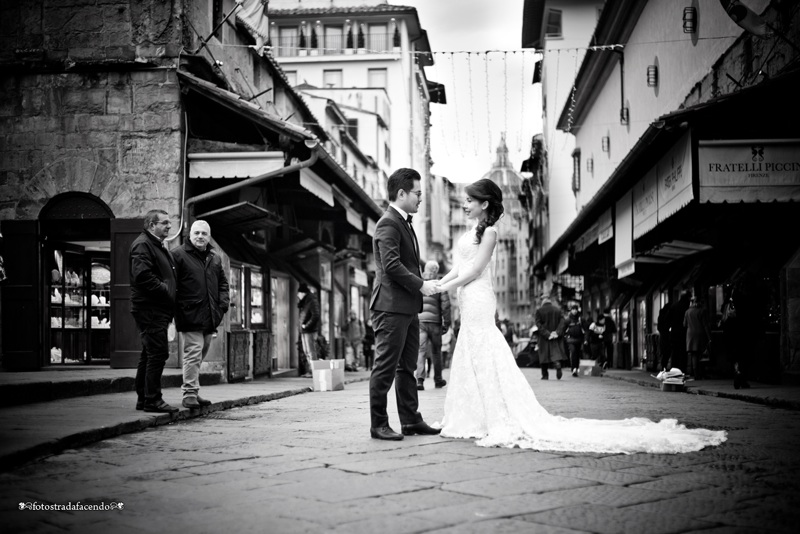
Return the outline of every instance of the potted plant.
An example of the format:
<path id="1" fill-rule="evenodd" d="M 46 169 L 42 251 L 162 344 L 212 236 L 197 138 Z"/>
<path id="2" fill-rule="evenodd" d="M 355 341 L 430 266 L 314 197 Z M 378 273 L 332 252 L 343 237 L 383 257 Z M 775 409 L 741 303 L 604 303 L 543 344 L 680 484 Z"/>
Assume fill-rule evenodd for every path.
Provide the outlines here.
<path id="1" fill-rule="evenodd" d="M 353 37 L 352 26 L 348 26 L 346 38 L 346 46 L 344 51 L 346 55 L 351 55 L 353 52 L 353 44 L 354 46 Z"/>
<path id="2" fill-rule="evenodd" d="M 362 24 L 359 29 L 357 40 L 358 53 L 363 55 L 366 51 L 365 46 L 365 30 Z"/>
<path id="3" fill-rule="evenodd" d="M 300 28 L 298 43 L 299 51 L 299 56 L 307 56 L 307 46 L 306 39 L 303 27 Z"/>
<path id="4" fill-rule="evenodd" d="M 401 48 L 401 38 L 398 26 L 395 24 L 393 36 L 393 51 L 395 52 L 399 52 Z"/>
<path id="5" fill-rule="evenodd" d="M 318 49 L 318 42 L 316 30 L 312 25 L 310 41 L 310 52 L 312 56 L 318 55 L 319 50 Z"/>

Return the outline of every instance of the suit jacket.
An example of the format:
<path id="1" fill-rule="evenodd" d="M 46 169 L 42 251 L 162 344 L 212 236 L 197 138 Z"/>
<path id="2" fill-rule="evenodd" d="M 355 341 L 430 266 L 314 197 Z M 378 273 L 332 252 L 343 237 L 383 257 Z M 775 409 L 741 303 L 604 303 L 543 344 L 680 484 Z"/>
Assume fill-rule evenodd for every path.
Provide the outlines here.
<path id="1" fill-rule="evenodd" d="M 370 310 L 407 314 L 417 314 L 422 311 L 423 296 L 420 292 L 423 283 L 419 266 L 419 257 L 416 249 L 414 237 L 407 221 L 393 208 L 389 207 L 377 223 L 373 240 L 373 248 L 376 265 L 376 273 L 370 305 Z"/>

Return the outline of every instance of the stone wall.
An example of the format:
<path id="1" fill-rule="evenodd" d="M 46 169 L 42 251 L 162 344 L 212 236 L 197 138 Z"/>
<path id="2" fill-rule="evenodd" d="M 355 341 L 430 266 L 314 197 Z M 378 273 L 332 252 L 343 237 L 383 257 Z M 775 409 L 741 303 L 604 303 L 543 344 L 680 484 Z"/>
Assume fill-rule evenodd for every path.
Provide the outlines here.
<path id="1" fill-rule="evenodd" d="M 173 215 L 178 215 L 182 169 L 182 118 L 179 87 L 174 69 L 158 69 L 145 71 L 47 74 L 16 74 L 0 81 L 0 219 L 35 219 L 48 200 L 58 194 L 70 191 L 88 192 L 102 199 L 112 210 L 116 217 L 129 218 L 139 217 L 153 206 L 163 207 Z"/>

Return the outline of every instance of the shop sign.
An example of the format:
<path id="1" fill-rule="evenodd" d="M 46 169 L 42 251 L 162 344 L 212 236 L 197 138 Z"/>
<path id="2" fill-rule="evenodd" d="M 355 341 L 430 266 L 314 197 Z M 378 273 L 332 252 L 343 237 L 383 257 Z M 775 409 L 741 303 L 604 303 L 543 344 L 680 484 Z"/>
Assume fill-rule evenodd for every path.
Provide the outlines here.
<path id="1" fill-rule="evenodd" d="M 330 262 L 322 261 L 320 264 L 320 285 L 321 289 L 330 291 L 332 283 L 332 273 L 331 266 Z"/>
<path id="2" fill-rule="evenodd" d="M 656 169 L 655 167 L 633 188 L 633 235 L 634 239 L 639 237 L 656 226 L 658 223 L 657 212 L 658 214 L 657 183 Z"/>
<path id="3" fill-rule="evenodd" d="M 368 279 L 366 271 L 356 268 L 353 273 L 353 283 L 360 286 L 367 287 L 368 285 Z"/>
<path id="4" fill-rule="evenodd" d="M 633 221 L 632 216 L 632 190 L 621 197 L 616 204 L 615 211 L 615 220 L 616 234 L 614 244 L 615 250 L 614 263 L 616 267 L 628 261 L 632 260 L 633 245 L 632 228 Z"/>
<path id="5" fill-rule="evenodd" d="M 692 175 L 691 132 L 687 132 L 659 161 L 656 167 L 658 213 L 657 220 L 659 224 L 693 200 Z"/>
<path id="6" fill-rule="evenodd" d="M 800 139 L 767 139 L 763 140 L 745 140 L 701 141 L 698 147 L 700 194 L 700 201 L 709 203 L 740 202 L 800 201 Z"/>
<path id="7" fill-rule="evenodd" d="M 631 275 L 635 273 L 635 260 L 631 260 L 617 266 L 617 278 L 620 279 Z"/>

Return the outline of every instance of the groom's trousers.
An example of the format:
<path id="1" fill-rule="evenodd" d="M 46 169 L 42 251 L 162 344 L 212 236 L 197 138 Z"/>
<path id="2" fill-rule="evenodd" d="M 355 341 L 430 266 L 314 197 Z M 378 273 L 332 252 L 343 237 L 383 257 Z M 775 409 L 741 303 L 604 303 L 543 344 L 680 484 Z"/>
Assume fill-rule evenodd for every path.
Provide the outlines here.
<path id="1" fill-rule="evenodd" d="M 419 322 L 417 314 L 402 314 L 380 311 L 372 311 L 372 319 L 376 342 L 375 359 L 370 381 L 370 407 L 372 428 L 389 426 L 387 411 L 387 395 L 394 381 L 399 419 L 402 426 L 422 422 L 422 417 L 418 412 L 418 397 L 414 373 L 416 369 L 419 343 Z"/>

